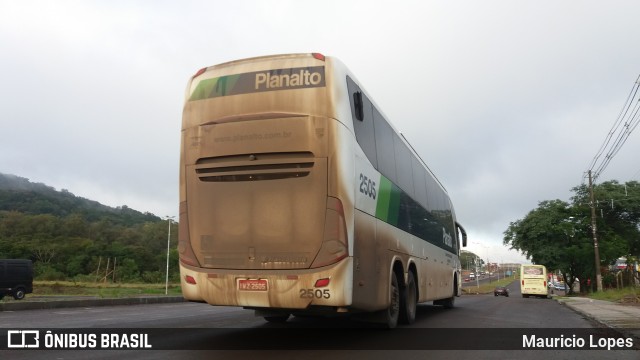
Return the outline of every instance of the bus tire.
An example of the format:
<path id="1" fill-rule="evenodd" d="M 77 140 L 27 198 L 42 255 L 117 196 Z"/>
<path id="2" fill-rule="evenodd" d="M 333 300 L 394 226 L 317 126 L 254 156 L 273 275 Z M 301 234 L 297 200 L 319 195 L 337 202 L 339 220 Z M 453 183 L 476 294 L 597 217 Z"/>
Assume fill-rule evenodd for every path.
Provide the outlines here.
<path id="1" fill-rule="evenodd" d="M 453 297 L 447 298 L 442 300 L 440 304 L 446 309 L 451 309 L 455 307 L 455 296 L 451 296 Z"/>
<path id="2" fill-rule="evenodd" d="M 396 327 L 398 322 L 400 313 L 401 295 L 401 290 L 399 284 L 397 272 L 393 271 L 391 275 L 390 294 L 390 303 L 388 308 L 383 311 L 383 318 L 382 325 L 386 328 L 391 329 Z"/>
<path id="3" fill-rule="evenodd" d="M 445 309 L 450 309 L 454 308 L 455 304 L 455 300 L 457 288 L 457 283 L 455 279 L 454 278 L 454 282 L 453 295 L 449 298 L 443 299 L 438 301 L 438 305 L 442 305 Z"/>
<path id="4" fill-rule="evenodd" d="M 401 291 L 401 297 L 399 319 L 402 324 L 411 324 L 415 322 L 417 303 L 417 289 L 416 284 L 415 277 L 412 271 L 408 271 L 407 283 L 403 291 Z"/>
<path id="5" fill-rule="evenodd" d="M 267 322 L 276 323 L 285 323 L 288 319 L 290 316 L 290 314 L 282 314 L 284 315 L 265 316 L 263 317 Z"/>

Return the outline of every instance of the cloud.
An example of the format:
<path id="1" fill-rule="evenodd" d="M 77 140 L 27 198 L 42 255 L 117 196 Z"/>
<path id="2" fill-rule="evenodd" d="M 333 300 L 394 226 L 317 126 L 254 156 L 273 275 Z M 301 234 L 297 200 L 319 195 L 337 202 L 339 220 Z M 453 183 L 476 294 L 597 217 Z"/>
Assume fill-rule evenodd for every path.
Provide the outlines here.
<path id="1" fill-rule="evenodd" d="M 521 218 L 544 199 L 568 199 L 613 123 L 640 70 L 640 50 L 635 44 L 636 18 L 640 5 L 629 2 L 604 7 L 598 1 L 535 2 L 490 1 L 476 2 L 409 1 L 400 3 L 377 1 L 326 1 L 321 4 L 295 1 L 189 2 L 22 1 L 4 3 L 0 18 L 0 154 L 0 171 L 26 177 L 114 206 L 124 205 L 162 215 L 177 215 L 179 136 L 184 91 L 188 78 L 201 67 L 247 57 L 281 53 L 317 51 L 340 58 L 352 70 L 390 121 L 406 136 L 449 191 L 460 219 L 472 237 L 500 248 L 502 233 L 511 221 Z M 602 177 L 625 181 L 640 171 L 635 155 L 640 151 L 639 135 L 634 132 Z"/>

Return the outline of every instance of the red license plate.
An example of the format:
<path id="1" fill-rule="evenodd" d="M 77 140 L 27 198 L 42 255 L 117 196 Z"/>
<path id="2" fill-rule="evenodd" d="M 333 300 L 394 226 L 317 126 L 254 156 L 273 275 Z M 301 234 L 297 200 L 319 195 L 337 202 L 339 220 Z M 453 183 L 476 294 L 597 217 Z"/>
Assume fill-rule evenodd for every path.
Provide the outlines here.
<path id="1" fill-rule="evenodd" d="M 238 290 L 243 291 L 268 291 L 268 281 L 265 279 L 238 279 Z"/>

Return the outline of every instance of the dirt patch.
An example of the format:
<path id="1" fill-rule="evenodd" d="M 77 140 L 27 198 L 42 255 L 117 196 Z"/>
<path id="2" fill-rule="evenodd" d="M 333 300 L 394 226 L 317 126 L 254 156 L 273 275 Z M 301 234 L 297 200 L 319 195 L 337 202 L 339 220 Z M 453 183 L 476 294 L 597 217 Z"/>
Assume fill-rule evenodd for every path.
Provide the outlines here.
<path id="1" fill-rule="evenodd" d="M 640 296 L 631 294 L 629 294 L 621 298 L 619 302 L 624 305 L 639 306 L 640 306 Z"/>

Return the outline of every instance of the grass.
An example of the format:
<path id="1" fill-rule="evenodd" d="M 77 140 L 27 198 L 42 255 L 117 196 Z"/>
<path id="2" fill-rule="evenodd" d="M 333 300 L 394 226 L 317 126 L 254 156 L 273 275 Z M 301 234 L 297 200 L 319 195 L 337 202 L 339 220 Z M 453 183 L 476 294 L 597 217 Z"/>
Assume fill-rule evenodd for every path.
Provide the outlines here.
<path id="1" fill-rule="evenodd" d="M 34 292 L 30 296 L 95 296 L 103 298 L 122 297 L 145 295 L 164 295 L 165 291 L 165 284 L 152 284 L 104 283 L 92 283 L 64 281 L 34 281 Z M 173 284 L 169 284 L 168 291 L 168 295 L 181 295 L 181 291 L 180 286 Z"/>
<path id="2" fill-rule="evenodd" d="M 611 301 L 615 302 L 630 303 L 640 303 L 640 288 L 634 287 L 627 287 L 620 289 L 606 289 L 600 292 L 590 293 L 586 294 L 586 296 L 593 299 Z"/>
<path id="3" fill-rule="evenodd" d="M 506 286 L 514 281 L 518 279 L 511 277 L 507 277 L 509 278 L 504 278 L 496 281 L 492 281 L 491 283 L 480 284 L 479 286 L 468 286 L 462 288 L 464 294 L 492 294 L 496 286 Z"/>

